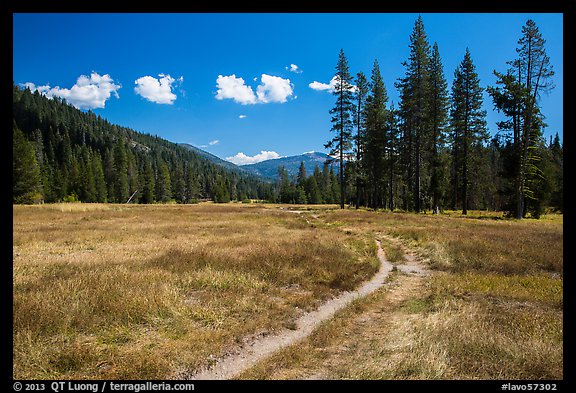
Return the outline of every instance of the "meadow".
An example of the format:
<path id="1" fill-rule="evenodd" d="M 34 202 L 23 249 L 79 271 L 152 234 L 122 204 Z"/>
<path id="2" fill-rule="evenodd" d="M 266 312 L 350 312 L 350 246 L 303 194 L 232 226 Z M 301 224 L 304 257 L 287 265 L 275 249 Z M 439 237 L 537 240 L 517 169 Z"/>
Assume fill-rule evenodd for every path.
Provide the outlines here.
<path id="1" fill-rule="evenodd" d="M 319 215 L 319 219 L 350 232 L 372 233 L 375 237 L 386 235 L 395 237 L 402 245 L 389 244 L 386 251 L 392 261 L 401 260 L 403 253 L 412 250 L 434 271 L 431 276 L 423 278 L 397 273 L 389 287 L 356 302 L 352 307 L 342 311 L 301 343 L 278 353 L 242 375 L 244 379 L 534 379 L 563 379 L 563 288 L 562 215 L 548 215 L 539 220 L 507 220 L 497 213 L 473 212 L 466 217 L 452 211 L 438 216 L 349 210 L 328 212 Z"/>
<path id="2" fill-rule="evenodd" d="M 341 291 L 350 289 L 371 276 L 378 269 L 373 240 L 360 236 L 350 236 L 338 231 L 322 230 L 311 227 L 296 214 L 277 209 L 265 209 L 256 205 L 155 205 L 55 204 L 39 206 L 13 206 L 13 251 L 14 315 L 13 376 L 18 379 L 49 378 L 163 379 L 175 377 L 183 370 L 207 365 L 249 336 L 265 334 L 282 327 L 289 327 L 300 314 Z"/>
<path id="3" fill-rule="evenodd" d="M 245 204 L 153 205 L 58 204 L 14 207 L 13 254 L 14 378 L 151 379 L 177 378 L 184 371 L 207 366 L 249 339 L 292 326 L 298 315 L 345 290 L 352 290 L 378 270 L 374 239 L 380 239 L 391 262 L 401 260 L 408 249 L 416 253 L 435 273 L 419 279 L 396 271 L 390 285 L 343 310 L 304 341 L 277 354 L 243 374 L 242 378 L 407 379 L 562 379 L 563 337 L 562 215 L 550 215 L 538 220 L 507 220 L 494 213 L 474 212 L 465 217 L 451 211 L 438 216 L 336 209 L 332 206 L 302 206 Z M 399 243 L 387 241 L 393 236 Z"/>

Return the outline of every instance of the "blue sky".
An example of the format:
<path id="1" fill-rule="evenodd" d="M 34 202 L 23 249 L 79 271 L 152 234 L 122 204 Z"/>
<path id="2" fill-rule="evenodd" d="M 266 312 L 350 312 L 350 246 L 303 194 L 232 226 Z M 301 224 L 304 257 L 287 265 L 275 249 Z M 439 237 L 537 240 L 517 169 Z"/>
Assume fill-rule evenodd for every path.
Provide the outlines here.
<path id="1" fill-rule="evenodd" d="M 91 109 L 113 123 L 160 136 L 174 142 L 191 143 L 219 156 L 240 163 L 249 163 L 265 158 L 294 155 L 309 151 L 325 151 L 323 144 L 331 138 L 329 109 L 334 105 L 334 97 L 326 90 L 313 89 L 309 85 L 325 87 L 333 77 L 339 50 L 344 49 L 353 75 L 362 70 L 369 78 L 374 60 L 378 60 L 390 100 L 398 103 L 398 94 L 393 84 L 405 71 L 402 65 L 409 55 L 409 37 L 418 14 L 337 14 L 70 14 L 14 14 L 13 80 L 17 84 L 27 84 L 48 94 L 66 97 L 78 107 Z M 422 18 L 431 44 L 438 42 L 447 81 L 451 83 L 455 69 L 469 48 L 483 87 L 494 84 L 493 70 L 506 71 L 506 61 L 513 59 L 522 27 L 528 19 L 533 18 L 547 42 L 546 48 L 556 73 L 554 80 L 556 87 L 548 96 L 542 95 L 541 103 L 548 125 L 544 135 L 563 133 L 563 66 L 562 14 L 493 13 L 437 14 L 423 13 Z M 491 99 L 486 94 L 484 103 L 490 132 L 495 134 L 498 115 L 493 112 Z"/>

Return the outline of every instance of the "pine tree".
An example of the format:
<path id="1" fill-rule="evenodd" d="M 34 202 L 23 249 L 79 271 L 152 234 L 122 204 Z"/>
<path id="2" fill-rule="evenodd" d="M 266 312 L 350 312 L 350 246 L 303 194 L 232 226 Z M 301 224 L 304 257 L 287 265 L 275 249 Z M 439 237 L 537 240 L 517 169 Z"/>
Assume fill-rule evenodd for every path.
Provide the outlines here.
<path id="1" fill-rule="evenodd" d="M 318 186 L 318 184 L 314 175 L 311 175 L 308 180 L 309 189 L 308 196 L 308 203 L 315 204 L 319 204 L 323 203 L 322 196 L 322 195 Z"/>
<path id="2" fill-rule="evenodd" d="M 215 189 L 214 197 L 213 198 L 215 203 L 226 203 L 230 202 L 230 193 L 229 188 L 225 180 L 221 175 L 217 175 Z"/>
<path id="3" fill-rule="evenodd" d="M 91 163 L 94 176 L 95 188 L 96 194 L 96 198 L 97 202 L 103 203 L 107 203 L 107 191 L 103 168 L 101 159 L 99 154 L 95 153 L 93 159 Z"/>
<path id="4" fill-rule="evenodd" d="M 560 142 L 558 133 L 556 133 L 554 139 L 550 141 L 548 148 L 550 152 L 550 157 L 554 173 L 553 172 L 555 186 L 552 192 L 550 203 L 552 207 L 560 211 L 563 211 L 563 147 Z"/>
<path id="5" fill-rule="evenodd" d="M 306 186 L 307 178 L 306 169 L 303 161 L 301 161 L 297 177 L 297 185 L 305 190 Z"/>
<path id="6" fill-rule="evenodd" d="M 536 190 L 525 187 L 530 176 L 528 172 L 535 172 L 537 168 L 530 168 L 531 163 L 539 160 L 539 156 L 532 156 L 537 150 L 531 148 L 537 145 L 542 134 L 541 128 L 543 124 L 540 117 L 539 97 L 542 92 L 548 92 L 553 88 L 552 79 L 554 72 L 545 49 L 545 41 L 534 21 L 530 19 L 522 29 L 522 36 L 518 42 L 520 46 L 517 50 L 518 56 L 519 80 L 526 92 L 525 106 L 522 113 L 523 123 L 521 137 L 522 151 L 519 184 L 519 197 L 517 203 L 516 217 L 520 219 L 524 214 L 524 196 L 526 191 L 531 192 Z"/>
<path id="7" fill-rule="evenodd" d="M 430 188 L 432 196 L 432 212 L 438 215 L 439 205 L 442 195 L 442 177 L 443 167 L 440 153 L 445 142 L 445 129 L 447 125 L 449 104 L 448 87 L 445 78 L 437 43 L 434 43 L 430 60 L 430 100 L 429 104 L 431 128 L 432 132 L 430 141 L 432 145 L 430 150 L 432 154 L 430 158 L 431 171 Z"/>
<path id="8" fill-rule="evenodd" d="M 82 178 L 83 174 L 81 174 L 79 161 L 78 160 L 76 154 L 72 154 L 68 168 L 67 166 L 68 172 L 67 178 L 68 182 L 68 192 L 67 196 L 70 196 L 74 201 L 78 200 L 79 196 L 83 194 L 82 189 Z"/>
<path id="9" fill-rule="evenodd" d="M 186 172 L 186 202 L 191 203 L 197 199 L 200 193 L 200 187 L 199 183 L 198 178 L 194 173 L 190 165 L 185 166 Z"/>
<path id="10" fill-rule="evenodd" d="M 14 124 L 13 129 L 13 167 L 12 171 L 13 181 L 13 203 L 23 203 L 25 204 L 38 203 L 43 200 L 41 184 L 40 168 L 36 159 L 36 153 L 33 144 L 27 140 L 23 133 Z"/>
<path id="11" fill-rule="evenodd" d="M 125 203 L 130 196 L 129 190 L 128 171 L 128 159 L 125 144 L 123 139 L 119 138 L 118 139 L 114 147 L 114 169 L 113 190 L 116 203 Z"/>
<path id="12" fill-rule="evenodd" d="M 368 206 L 375 209 L 383 207 L 386 193 L 385 180 L 386 169 L 385 164 L 387 141 L 387 132 L 389 112 L 386 107 L 388 99 L 387 92 L 383 81 L 381 75 L 378 62 L 375 60 L 371 77 L 371 90 L 366 102 L 366 118 L 365 122 L 366 134 L 364 151 L 363 165 L 367 173 L 367 183 L 370 188 Z"/>
<path id="13" fill-rule="evenodd" d="M 154 203 L 155 199 L 155 179 L 154 172 L 150 158 L 147 155 L 144 160 L 144 165 L 142 179 L 142 196 L 141 200 L 143 203 L 150 204 Z"/>
<path id="14" fill-rule="evenodd" d="M 111 202 L 117 202 L 114 189 L 114 181 L 116 177 L 116 173 L 113 150 L 106 146 L 104 157 L 104 170 L 108 201 Z"/>
<path id="15" fill-rule="evenodd" d="M 321 181 L 317 183 L 320 189 L 324 203 L 331 204 L 336 202 L 332 199 L 330 169 L 330 164 L 328 160 L 324 162 L 322 171 L 321 176 Z"/>
<path id="16" fill-rule="evenodd" d="M 183 166 L 181 162 L 178 162 L 176 165 L 175 178 L 173 179 L 174 187 L 174 197 L 178 203 L 185 203 L 186 199 L 186 184 L 185 182 Z"/>
<path id="17" fill-rule="evenodd" d="M 159 157 L 157 167 L 157 176 L 155 184 L 156 188 L 156 195 L 155 200 L 159 202 L 165 203 L 169 201 L 172 197 L 172 188 L 170 175 L 168 167 L 162 158 Z"/>
<path id="18" fill-rule="evenodd" d="M 400 89 L 401 102 L 400 107 L 400 114 L 402 118 L 404 133 L 404 146 L 405 152 L 403 163 L 406 169 L 406 179 L 408 186 L 412 191 L 413 205 L 413 211 L 421 212 L 422 147 L 426 145 L 426 139 L 431 134 L 429 128 L 430 78 L 430 47 L 421 16 L 419 16 L 410 35 L 410 53 L 408 61 L 403 63 L 406 68 L 406 76 L 400 79 L 396 86 Z M 408 189 L 404 191 L 406 199 L 409 193 Z M 405 200 L 405 207 L 409 206 L 409 202 Z"/>
<path id="19" fill-rule="evenodd" d="M 81 171 L 82 189 L 81 193 L 79 194 L 80 200 L 92 203 L 97 202 L 96 182 L 93 168 L 92 163 L 92 154 L 90 150 L 83 144 L 82 151 L 82 160 L 80 164 Z"/>
<path id="20" fill-rule="evenodd" d="M 330 149 L 330 155 L 338 155 L 339 159 L 340 195 L 340 208 L 344 209 L 345 192 L 344 171 L 344 158 L 349 152 L 352 145 L 353 111 L 354 111 L 352 78 L 344 51 L 341 49 L 336 69 L 334 91 L 333 93 L 336 97 L 336 105 L 330 110 L 332 126 L 331 130 L 337 134 L 323 146 Z"/>
<path id="21" fill-rule="evenodd" d="M 516 218 L 521 219 L 526 213 L 526 197 L 532 197 L 537 190 L 527 187 L 528 184 L 536 185 L 538 181 L 532 176 L 538 176 L 538 167 L 535 163 L 539 162 L 542 158 L 537 154 L 545 154 L 544 150 L 538 147 L 541 143 L 543 116 L 540 111 L 539 100 L 541 93 L 546 93 L 555 87 L 551 81 L 554 74 L 553 68 L 545 49 L 545 42 L 538 28 L 533 20 L 528 20 L 522 28 L 522 36 L 519 40 L 517 49 L 518 57 L 514 60 L 507 62 L 510 67 L 505 74 L 493 71 L 497 78 L 496 86 L 488 88 L 496 109 L 506 115 L 508 120 L 499 122 L 498 126 L 501 130 L 512 134 L 512 142 L 510 152 L 504 158 L 512 169 L 513 181 L 513 191 L 508 193 L 515 199 L 515 203 L 509 204 L 509 210 Z"/>
<path id="22" fill-rule="evenodd" d="M 400 134 L 398 124 L 398 112 L 395 110 L 393 102 L 389 110 L 388 124 L 387 151 L 388 163 L 387 161 L 388 175 L 388 207 L 392 212 L 395 208 L 395 188 L 397 188 L 396 180 L 397 176 L 397 163 L 399 159 L 399 144 Z"/>
<path id="23" fill-rule="evenodd" d="M 338 184 L 338 180 L 335 174 L 334 169 L 334 165 L 332 164 L 330 165 L 329 178 L 329 182 L 330 188 L 329 193 L 329 197 L 332 202 L 330 203 L 339 203 L 337 202 L 342 200 L 341 199 L 340 193 L 342 189 Z"/>
<path id="24" fill-rule="evenodd" d="M 288 173 L 284 166 L 278 167 L 279 191 L 279 201 L 282 203 L 292 203 L 294 198 L 293 187 L 290 182 L 289 178 Z"/>
<path id="25" fill-rule="evenodd" d="M 363 72 L 358 72 L 356 79 L 355 102 L 355 111 L 354 115 L 356 131 L 354 151 L 355 155 L 355 166 L 354 170 L 355 176 L 355 183 L 356 193 L 355 208 L 358 209 L 360 205 L 360 197 L 361 191 L 366 179 L 365 170 L 362 165 L 365 146 L 364 147 L 366 137 L 365 133 L 366 103 L 369 90 L 369 85 L 365 75 Z"/>
<path id="26" fill-rule="evenodd" d="M 453 183 L 456 191 L 461 190 L 462 214 L 467 214 L 469 202 L 470 166 L 472 151 L 476 145 L 488 139 L 485 120 L 486 112 L 482 108 L 483 101 L 482 96 L 483 90 L 480 86 L 479 79 L 467 47 L 464 58 L 455 71 L 451 100 L 451 127 L 453 131 L 453 145 L 455 168 Z"/>
<path id="27" fill-rule="evenodd" d="M 129 198 L 131 203 L 138 203 L 141 195 L 141 189 L 139 177 L 139 172 L 137 163 L 136 158 L 134 154 L 131 149 L 127 149 L 127 167 L 128 189 Z"/>

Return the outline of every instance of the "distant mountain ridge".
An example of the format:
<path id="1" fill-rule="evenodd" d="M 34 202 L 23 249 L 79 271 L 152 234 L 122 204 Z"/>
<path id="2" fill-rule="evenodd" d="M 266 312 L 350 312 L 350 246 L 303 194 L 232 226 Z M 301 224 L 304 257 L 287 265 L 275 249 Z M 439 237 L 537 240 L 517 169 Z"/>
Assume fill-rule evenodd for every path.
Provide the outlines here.
<path id="1" fill-rule="evenodd" d="M 303 162 L 308 176 L 312 174 L 317 165 L 322 170 L 325 162 L 332 158 L 326 154 L 319 152 L 310 152 L 299 155 L 280 158 L 262 161 L 258 163 L 240 166 L 244 170 L 257 176 L 273 180 L 277 180 L 278 176 L 278 168 L 283 165 L 288 173 L 289 177 L 294 178 L 297 176 L 301 162 Z M 337 166 L 335 166 L 335 171 L 337 171 Z"/>
<path id="2" fill-rule="evenodd" d="M 214 163 L 223 167 L 229 170 L 238 172 L 249 173 L 241 166 L 236 165 L 228 161 L 224 160 L 217 156 L 199 148 L 187 143 L 178 143 L 178 145 L 190 150 Z"/>
<path id="3" fill-rule="evenodd" d="M 264 180 L 273 181 L 277 180 L 278 176 L 278 167 L 283 166 L 287 170 L 289 177 L 294 178 L 297 176 L 301 162 L 304 162 L 306 170 L 308 176 L 312 174 L 317 165 L 321 170 L 325 162 L 332 157 L 320 152 L 309 152 L 298 155 L 278 158 L 262 161 L 254 164 L 238 165 L 223 159 L 213 154 L 187 143 L 178 143 L 178 145 L 190 150 L 214 163 L 231 171 L 255 176 Z M 334 169 L 337 174 L 338 169 L 336 164 Z"/>

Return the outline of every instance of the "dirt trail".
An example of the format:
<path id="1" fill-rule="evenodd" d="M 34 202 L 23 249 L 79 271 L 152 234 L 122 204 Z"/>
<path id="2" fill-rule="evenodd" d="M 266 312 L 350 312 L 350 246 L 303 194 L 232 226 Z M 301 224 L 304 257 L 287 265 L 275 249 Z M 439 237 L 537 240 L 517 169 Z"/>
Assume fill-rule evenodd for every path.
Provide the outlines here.
<path id="1" fill-rule="evenodd" d="M 377 241 L 378 249 L 378 258 L 380 262 L 380 269 L 372 278 L 355 291 L 345 292 L 339 296 L 326 302 L 316 310 L 302 315 L 296 322 L 296 330 L 284 329 L 276 334 L 263 337 L 256 340 L 240 349 L 238 353 L 226 356 L 217 363 L 213 367 L 184 377 L 188 379 L 203 380 L 220 380 L 231 379 L 238 375 L 261 360 L 271 355 L 278 350 L 288 346 L 306 337 L 324 321 L 330 318 L 338 311 L 356 299 L 368 295 L 384 285 L 385 280 L 394 267 L 386 258 L 379 241 Z"/>
<path id="2" fill-rule="evenodd" d="M 380 269 L 372 278 L 355 291 L 345 292 L 339 296 L 326 302 L 317 309 L 301 316 L 296 322 L 296 329 L 292 330 L 284 329 L 273 335 L 260 337 L 245 345 L 236 352 L 225 356 L 210 368 L 195 373 L 184 375 L 179 375 L 179 379 L 205 380 L 220 380 L 233 379 L 244 371 L 253 366 L 259 361 L 271 355 L 277 351 L 307 337 L 323 322 L 329 319 L 338 311 L 344 308 L 354 300 L 368 295 L 383 286 L 387 277 L 394 267 L 406 274 L 427 275 L 428 271 L 419 263 L 413 255 L 407 254 L 407 261 L 403 264 L 392 265 L 386 258 L 381 243 L 377 240 L 377 256 L 380 262 Z M 387 240 L 394 241 L 395 239 L 386 237 Z"/>

